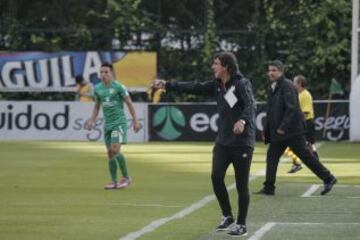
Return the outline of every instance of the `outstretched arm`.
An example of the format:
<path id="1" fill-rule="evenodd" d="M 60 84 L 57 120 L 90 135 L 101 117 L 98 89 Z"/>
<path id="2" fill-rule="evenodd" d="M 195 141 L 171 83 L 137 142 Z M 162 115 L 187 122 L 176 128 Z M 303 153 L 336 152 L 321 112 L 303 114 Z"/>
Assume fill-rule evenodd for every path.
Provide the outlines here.
<path id="1" fill-rule="evenodd" d="M 126 103 L 130 113 L 132 117 L 133 124 L 133 128 L 136 134 L 142 127 L 139 121 L 138 120 L 134 106 L 130 97 L 131 96 L 126 96 L 125 99 L 125 103 Z"/>
<path id="2" fill-rule="evenodd" d="M 193 94 L 198 95 L 206 95 L 211 96 L 215 94 L 215 81 L 199 82 L 180 82 L 170 81 L 160 80 L 156 80 L 155 79 L 154 84 L 155 87 L 165 89 L 169 91 L 181 92 Z"/>

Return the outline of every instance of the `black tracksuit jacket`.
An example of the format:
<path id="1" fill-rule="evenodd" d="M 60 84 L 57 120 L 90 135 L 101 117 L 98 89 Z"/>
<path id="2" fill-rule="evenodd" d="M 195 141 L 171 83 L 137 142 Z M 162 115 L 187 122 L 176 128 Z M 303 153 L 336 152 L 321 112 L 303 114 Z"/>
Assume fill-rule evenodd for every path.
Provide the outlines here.
<path id="1" fill-rule="evenodd" d="M 304 117 L 299 104 L 298 93 L 295 87 L 292 82 L 288 79 L 281 77 L 277 82 L 276 86 L 273 91 L 270 86 L 268 90 L 267 105 L 267 113 L 265 126 L 264 131 L 265 143 L 277 142 L 284 141 L 292 137 L 299 135 L 304 134 L 305 126 L 305 122 Z M 286 134 L 278 134 L 277 129 L 283 130 Z"/>
<path id="2" fill-rule="evenodd" d="M 218 80 L 203 82 L 167 82 L 166 86 L 166 90 L 196 94 L 201 95 L 216 96 L 217 108 L 219 114 L 218 125 L 218 134 L 216 139 L 216 143 L 224 146 L 235 147 L 239 146 L 254 147 L 255 137 L 255 132 L 256 128 L 255 124 L 256 104 L 252 89 L 251 82 L 239 73 L 231 77 L 230 81 L 227 82 L 225 86 Z M 234 134 L 233 131 L 234 124 L 240 119 L 244 120 L 246 123 L 244 132 L 241 134 Z M 237 100 L 236 104 L 231 108 L 225 97 L 226 93 L 234 86 L 235 90 L 233 92 Z"/>

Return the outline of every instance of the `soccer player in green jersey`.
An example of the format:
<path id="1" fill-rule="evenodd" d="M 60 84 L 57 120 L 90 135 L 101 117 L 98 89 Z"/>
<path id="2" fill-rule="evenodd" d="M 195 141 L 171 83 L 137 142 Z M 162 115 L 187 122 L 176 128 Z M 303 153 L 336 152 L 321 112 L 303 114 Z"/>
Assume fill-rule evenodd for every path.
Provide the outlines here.
<path id="1" fill-rule="evenodd" d="M 85 124 L 85 128 L 89 130 L 93 128 L 96 119 L 100 110 L 101 105 L 105 122 L 104 131 L 104 135 L 108 158 L 109 170 L 112 182 L 104 186 L 105 189 L 114 189 L 125 188 L 130 185 L 131 179 L 128 172 L 126 161 L 120 150 L 122 144 L 126 144 L 127 140 L 127 120 L 124 111 L 123 103 L 125 102 L 132 117 L 134 131 L 138 132 L 142 127 L 137 118 L 135 110 L 132 101 L 126 88 L 124 85 L 117 81 L 113 80 L 113 69 L 112 65 L 108 63 L 105 63 L 101 65 L 100 73 L 102 82 L 96 85 L 94 94 L 95 98 L 95 103 L 91 117 Z M 117 163 L 119 166 L 123 177 L 119 182 L 117 176 Z"/>

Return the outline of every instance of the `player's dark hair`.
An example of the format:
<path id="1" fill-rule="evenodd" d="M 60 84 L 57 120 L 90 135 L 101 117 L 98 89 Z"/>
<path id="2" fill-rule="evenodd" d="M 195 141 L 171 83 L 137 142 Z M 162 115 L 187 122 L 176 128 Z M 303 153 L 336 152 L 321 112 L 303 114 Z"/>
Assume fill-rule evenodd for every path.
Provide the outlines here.
<path id="1" fill-rule="evenodd" d="M 214 59 L 219 59 L 220 62 L 223 67 L 226 67 L 230 75 L 232 76 L 239 72 L 238 64 L 237 61 L 236 57 L 233 53 L 229 52 L 220 52 L 214 56 Z"/>
<path id="2" fill-rule="evenodd" d="M 279 60 L 274 60 L 267 63 L 268 67 L 271 66 L 275 67 L 282 72 L 285 73 L 285 65 Z"/>
<path id="3" fill-rule="evenodd" d="M 111 71 L 113 71 L 113 67 L 112 64 L 111 64 L 107 62 L 104 63 L 100 66 L 102 67 L 106 67 L 110 68 Z"/>
<path id="4" fill-rule="evenodd" d="M 75 79 L 76 84 L 82 84 L 84 81 L 84 79 L 82 75 L 77 75 L 76 74 Z"/>

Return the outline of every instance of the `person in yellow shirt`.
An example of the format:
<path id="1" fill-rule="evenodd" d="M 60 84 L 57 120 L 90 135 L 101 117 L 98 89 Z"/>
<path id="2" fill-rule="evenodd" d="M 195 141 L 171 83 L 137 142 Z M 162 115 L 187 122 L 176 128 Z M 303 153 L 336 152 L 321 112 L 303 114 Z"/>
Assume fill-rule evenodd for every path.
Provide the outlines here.
<path id="1" fill-rule="evenodd" d="M 318 158 L 317 150 L 315 143 L 315 133 L 314 116 L 313 101 L 311 93 L 305 88 L 307 82 L 306 78 L 302 75 L 298 75 L 294 77 L 293 82 L 299 94 L 299 99 L 300 107 L 304 115 L 306 122 L 306 131 L 305 135 L 307 142 L 309 148 L 314 155 Z M 299 158 L 288 148 L 283 153 L 293 160 L 293 165 L 288 173 L 294 173 L 302 169 L 301 162 Z"/>
<path id="2" fill-rule="evenodd" d="M 163 89 L 158 88 L 158 89 L 154 87 L 151 87 L 149 91 L 148 92 L 149 100 L 153 103 L 158 103 L 162 101 L 162 96 L 164 92 L 165 94 L 165 90 Z"/>
<path id="3" fill-rule="evenodd" d="M 148 91 L 148 98 L 151 103 L 171 102 L 174 102 L 174 99 L 171 93 L 166 91 L 166 90 L 161 88 L 157 88 L 154 86 L 150 86 L 149 90 Z M 156 79 L 153 81 L 157 81 L 162 79 Z"/>
<path id="4" fill-rule="evenodd" d="M 92 102 L 93 100 L 93 88 L 91 84 L 91 83 L 85 81 L 83 77 L 84 76 L 78 75 L 75 78 L 76 85 L 77 91 L 77 99 L 81 102 Z"/>

